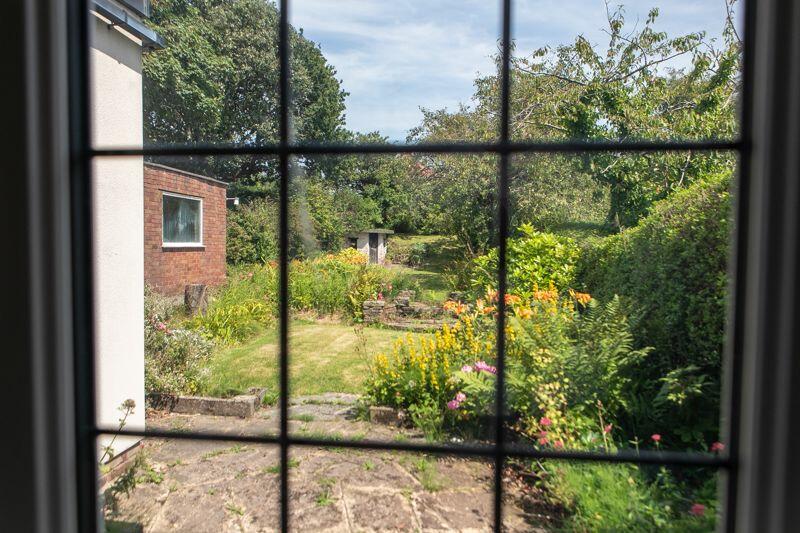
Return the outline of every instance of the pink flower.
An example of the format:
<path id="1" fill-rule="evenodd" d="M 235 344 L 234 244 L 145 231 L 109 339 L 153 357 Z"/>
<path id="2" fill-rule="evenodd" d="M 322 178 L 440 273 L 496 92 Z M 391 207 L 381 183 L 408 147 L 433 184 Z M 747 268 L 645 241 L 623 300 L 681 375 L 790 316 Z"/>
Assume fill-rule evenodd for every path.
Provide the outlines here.
<path id="1" fill-rule="evenodd" d="M 458 392 L 455 397 L 455 400 L 460 403 L 465 401 L 466 399 L 466 395 L 462 392 Z"/>
<path id="2" fill-rule="evenodd" d="M 549 442 L 549 440 L 545 437 L 540 437 L 537 442 L 538 442 L 539 445 L 543 446 L 548 444 Z"/>
<path id="3" fill-rule="evenodd" d="M 541 426 L 546 427 L 548 427 L 552 425 L 552 421 L 548 418 L 546 417 L 542 417 L 539 422 Z"/>
<path id="4" fill-rule="evenodd" d="M 661 435 L 656 433 L 656 434 L 651 435 L 651 438 L 654 442 L 659 443 L 661 439 Z"/>
<path id="5" fill-rule="evenodd" d="M 717 441 L 713 443 L 712 443 L 710 447 L 710 451 L 715 453 L 719 453 L 725 449 L 725 445 L 722 443 Z"/>
<path id="6" fill-rule="evenodd" d="M 383 300 L 384 298 L 382 292 L 379 292 L 377 296 L 377 300 Z"/>
<path id="7" fill-rule="evenodd" d="M 539 437 L 547 437 L 548 433 L 548 432 L 543 430 L 538 433 Z"/>
<path id="8" fill-rule="evenodd" d="M 166 331 L 167 329 L 167 327 L 165 323 L 160 321 L 156 323 L 155 327 L 160 331 Z"/>
<path id="9" fill-rule="evenodd" d="M 483 361 L 479 361 L 475 363 L 474 367 L 476 371 L 482 371 L 493 374 L 497 373 L 496 367 L 487 364 Z"/>
<path id="10" fill-rule="evenodd" d="M 562 440 L 556 440 L 554 443 L 554 447 L 557 448 L 563 448 L 564 446 L 564 444 Z"/>
<path id="11" fill-rule="evenodd" d="M 613 424 L 608 424 L 603 428 L 603 432 L 606 434 L 610 433 L 611 432 L 613 428 Z"/>
<path id="12" fill-rule="evenodd" d="M 704 515 L 706 510 L 706 509 L 705 505 L 698 503 L 694 503 L 691 507 L 689 512 L 694 516 L 700 517 Z"/>
<path id="13" fill-rule="evenodd" d="M 467 373 L 473 372 L 473 367 L 469 365 L 464 365 L 463 367 L 462 365 L 461 371 Z"/>
<path id="14" fill-rule="evenodd" d="M 460 407 L 460 403 L 456 400 L 455 399 L 448 402 L 447 403 L 447 408 L 450 410 L 455 410 L 459 408 Z"/>

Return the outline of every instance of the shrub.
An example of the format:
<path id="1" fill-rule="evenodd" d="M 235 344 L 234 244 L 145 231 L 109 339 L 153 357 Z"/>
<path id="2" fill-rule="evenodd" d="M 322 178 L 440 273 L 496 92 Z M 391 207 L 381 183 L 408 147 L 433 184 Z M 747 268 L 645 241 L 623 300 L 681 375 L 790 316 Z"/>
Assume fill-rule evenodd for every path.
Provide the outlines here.
<path id="1" fill-rule="evenodd" d="M 205 314 L 198 314 L 188 323 L 188 327 L 198 331 L 205 337 L 211 340 L 222 343 L 233 343 L 243 341 L 271 322 L 273 316 L 265 302 L 249 299 L 239 303 L 223 302 L 219 303 L 213 302 Z"/>
<path id="2" fill-rule="evenodd" d="M 324 255 L 310 260 L 292 260 L 289 266 L 289 280 L 290 306 L 292 310 L 325 314 L 340 314 L 359 319 L 363 301 L 375 297 L 390 285 L 390 274 L 388 270 L 378 266 L 368 264 L 365 256 L 353 249 L 346 249 L 337 253 Z M 261 328 L 271 323 L 277 315 L 279 270 L 277 262 L 269 262 L 265 264 L 243 265 L 230 269 L 227 284 L 212 297 L 208 312 L 189 321 L 189 326 L 220 342 L 237 342 L 245 339 Z"/>
<path id="3" fill-rule="evenodd" d="M 638 367 L 637 394 L 643 399 L 636 423 L 644 431 L 671 428 L 670 436 L 686 443 L 703 443 L 716 439 L 719 416 L 719 380 L 725 316 L 730 224 L 730 175 L 713 176 L 676 193 L 668 199 L 656 204 L 649 215 L 636 227 L 600 241 L 585 251 L 579 266 L 580 280 L 601 300 L 609 301 L 615 294 L 639 311 L 633 330 L 638 344 L 654 346 L 654 351 L 646 366 Z"/>
<path id="4" fill-rule="evenodd" d="M 167 321 L 177 313 L 175 307 L 169 305 L 165 299 L 146 288 L 145 297 L 145 315 L 144 328 L 145 350 L 145 388 L 148 393 L 193 394 L 201 389 L 207 376 L 205 365 L 212 351 L 213 343 L 205 339 L 198 333 L 184 329 L 170 327 Z"/>
<path id="5" fill-rule="evenodd" d="M 630 403 L 627 393 L 631 367 L 647 355 L 647 349 L 635 350 L 627 318 L 616 300 L 604 306 L 591 302 L 588 294 L 571 292 L 562 296 L 554 290 L 534 292 L 534 299 L 526 300 L 514 295 L 508 297 L 509 311 L 507 330 L 507 403 L 510 411 L 519 421 L 516 427 L 520 434 L 534 439 L 541 429 L 539 421 L 547 418 L 551 439 L 578 445 L 587 428 L 595 424 L 597 408 L 601 405 L 606 417 L 612 418 L 623 413 Z M 492 363 L 495 357 L 496 298 L 491 292 L 486 299 L 478 300 L 473 311 L 457 304 L 447 306 L 459 313 L 457 322 L 452 326 L 444 324 L 432 339 L 408 337 L 398 342 L 390 356 L 378 355 L 365 391 L 373 402 L 400 408 L 417 408 L 424 404 L 438 405 L 447 419 L 467 428 L 494 414 L 495 372 Z"/>
<path id="6" fill-rule="evenodd" d="M 247 204 L 241 206 L 237 209 L 228 211 L 227 220 L 227 231 L 226 252 L 228 262 L 233 264 L 248 263 L 261 263 L 276 259 L 278 255 L 278 206 L 271 200 L 259 198 Z"/>
<path id="7" fill-rule="evenodd" d="M 552 498 L 569 512 L 564 525 L 567 530 L 581 532 L 598 531 L 637 532 L 641 531 L 710 532 L 715 530 L 715 478 L 711 478 L 697 491 L 685 485 L 676 484 L 674 476 L 663 467 L 653 476 L 649 476 L 639 467 L 634 465 L 549 461 L 547 465 L 548 474 L 544 483 Z M 691 512 L 692 505 L 699 504 L 705 507 L 704 512 L 694 516 Z"/>
<path id="8" fill-rule="evenodd" d="M 546 288 L 552 284 L 559 290 L 565 290 L 574 285 L 576 264 L 579 256 L 579 249 L 572 239 L 535 231 L 531 225 L 523 224 L 518 230 L 522 236 L 508 239 L 507 248 L 507 280 L 510 293 L 529 298 L 539 288 Z M 488 254 L 475 258 L 472 287 L 479 293 L 487 289 L 496 287 L 498 267 L 497 258 L 497 249 L 493 249 Z"/>

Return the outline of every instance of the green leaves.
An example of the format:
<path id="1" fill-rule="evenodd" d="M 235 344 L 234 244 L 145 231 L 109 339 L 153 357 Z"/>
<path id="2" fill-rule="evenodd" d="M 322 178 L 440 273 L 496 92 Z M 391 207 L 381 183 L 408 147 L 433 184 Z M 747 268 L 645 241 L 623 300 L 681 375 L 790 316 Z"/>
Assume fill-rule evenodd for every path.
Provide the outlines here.
<path id="1" fill-rule="evenodd" d="M 547 290 L 551 284 L 558 290 L 566 290 L 574 284 L 575 269 L 579 254 L 579 250 L 575 242 L 570 238 L 535 231 L 531 225 L 524 224 L 518 230 L 521 236 L 517 238 L 508 239 L 507 248 L 507 275 L 509 292 L 529 299 L 535 290 Z M 480 295 L 488 288 L 496 288 L 498 267 L 497 260 L 497 248 L 475 259 L 472 286 Z"/>

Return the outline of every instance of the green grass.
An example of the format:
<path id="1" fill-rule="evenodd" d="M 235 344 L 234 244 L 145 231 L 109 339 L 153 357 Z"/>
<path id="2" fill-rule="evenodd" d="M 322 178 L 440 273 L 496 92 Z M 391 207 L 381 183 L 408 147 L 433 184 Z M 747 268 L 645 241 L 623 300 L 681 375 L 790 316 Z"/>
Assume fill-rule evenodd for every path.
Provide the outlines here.
<path id="1" fill-rule="evenodd" d="M 436 492 L 444 488 L 445 484 L 439 473 L 435 460 L 430 460 L 424 457 L 421 457 L 414 462 L 414 467 L 417 477 L 424 489 L 428 492 Z"/>
<path id="2" fill-rule="evenodd" d="M 367 360 L 359 353 L 356 336 L 351 325 L 336 323 L 298 321 L 290 323 L 290 386 L 292 395 L 308 395 L 329 392 L 362 393 L 362 384 L 368 373 Z M 205 393 L 216 396 L 228 396 L 246 391 L 250 387 L 266 387 L 277 391 L 278 371 L 278 347 L 277 330 L 269 330 L 261 333 L 243 344 L 221 350 L 213 355 L 209 365 L 210 375 Z M 394 342 L 406 332 L 366 326 L 364 333 L 366 340 L 366 355 L 370 359 L 379 353 L 390 353 Z"/>
<path id="3" fill-rule="evenodd" d="M 280 471 L 280 463 L 276 463 L 276 464 L 263 468 L 261 472 L 268 474 L 278 474 Z M 288 469 L 299 467 L 300 461 L 296 459 L 289 459 L 287 465 Z"/>
<path id="4" fill-rule="evenodd" d="M 403 285 L 410 285 L 419 287 L 417 300 L 428 303 L 440 303 L 446 300 L 450 288 L 447 283 L 444 275 L 448 267 L 454 267 L 458 260 L 463 260 L 465 254 L 454 238 L 438 235 L 415 235 L 397 234 L 391 236 L 388 245 L 389 259 L 407 257 L 409 249 L 418 244 L 426 244 L 427 251 L 418 267 L 413 268 L 403 264 L 393 264 L 387 266 L 396 276 L 403 279 Z"/>

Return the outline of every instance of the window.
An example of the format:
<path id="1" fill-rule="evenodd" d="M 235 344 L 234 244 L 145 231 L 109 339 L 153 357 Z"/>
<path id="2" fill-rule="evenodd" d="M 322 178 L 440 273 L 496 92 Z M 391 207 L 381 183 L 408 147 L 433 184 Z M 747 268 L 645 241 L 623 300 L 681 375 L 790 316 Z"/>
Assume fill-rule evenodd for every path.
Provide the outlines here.
<path id="1" fill-rule="evenodd" d="M 747 156 L 750 150 L 748 120 L 742 120 L 743 138 L 732 140 L 610 140 L 595 142 L 580 139 L 515 141 L 511 129 L 511 0 L 503 1 L 498 107 L 494 113 L 499 119 L 498 141 L 425 144 L 322 144 L 292 139 L 290 115 L 289 8 L 291 0 L 281 0 L 278 49 L 280 61 L 278 143 L 273 144 L 209 145 L 198 144 L 141 148 L 81 146 L 86 158 L 133 156 L 239 156 L 250 155 L 277 158 L 279 219 L 278 302 L 279 315 L 278 402 L 279 432 L 273 435 L 250 436 L 208 432 L 135 430 L 97 425 L 93 411 L 95 405 L 94 386 L 84 387 L 80 392 L 86 396 L 79 419 L 91 421 L 91 427 L 84 428 L 82 447 L 91 450 L 95 445 L 95 438 L 102 435 L 123 435 L 204 441 L 221 440 L 244 443 L 278 445 L 281 459 L 275 469 L 280 477 L 280 524 L 283 531 L 290 530 L 290 449 L 303 446 L 335 446 L 350 449 L 392 450 L 484 458 L 494 463 L 494 530 L 502 531 L 504 467 L 508 458 L 552 459 L 712 468 L 727 472 L 728 489 L 736 485 L 736 463 L 730 458 L 737 450 L 736 434 L 731 434 L 729 452 L 716 454 L 625 450 L 613 453 L 605 453 L 546 449 L 510 442 L 504 429 L 506 422 L 506 298 L 508 294 L 507 263 L 511 200 L 509 192 L 514 157 L 524 154 L 649 154 L 665 151 L 681 153 L 727 151 Z M 294 161 L 309 154 L 336 156 L 357 153 L 382 154 L 450 154 L 490 156 L 498 162 L 490 182 L 496 194 L 496 205 L 497 279 L 496 363 L 495 414 L 489 424 L 495 433 L 492 442 L 466 445 L 439 444 L 396 441 L 388 442 L 292 434 L 289 430 L 289 314 L 290 182 Z M 202 245 L 202 200 L 164 192 L 162 201 L 163 244 L 172 247 Z M 96 478 L 97 460 L 85 463 L 89 490 L 79 495 L 85 500 L 96 497 L 92 480 Z M 738 424 L 739 410 L 738 399 L 734 398 L 725 407 L 734 427 Z M 80 383 L 94 380 L 89 359 L 78 367 L 86 372 L 77 378 Z M 722 503 L 725 518 L 731 520 L 731 499 Z M 370 235 L 370 245 L 378 246 L 378 235 Z M 746 78 L 744 85 L 745 96 L 751 88 Z M 74 76 L 85 77 L 87 72 L 72 72 Z M 349 238 L 350 247 L 357 244 L 356 239 Z M 738 376 L 740 369 L 735 366 L 733 373 Z M 747 177 L 743 172 L 739 180 L 746 181 Z M 85 102 L 78 94 L 77 103 Z"/>
<path id="2" fill-rule="evenodd" d="M 162 196 L 162 230 L 163 246 L 168 247 L 195 246 L 202 246 L 202 220 L 203 216 L 202 199 L 164 192 Z"/>

